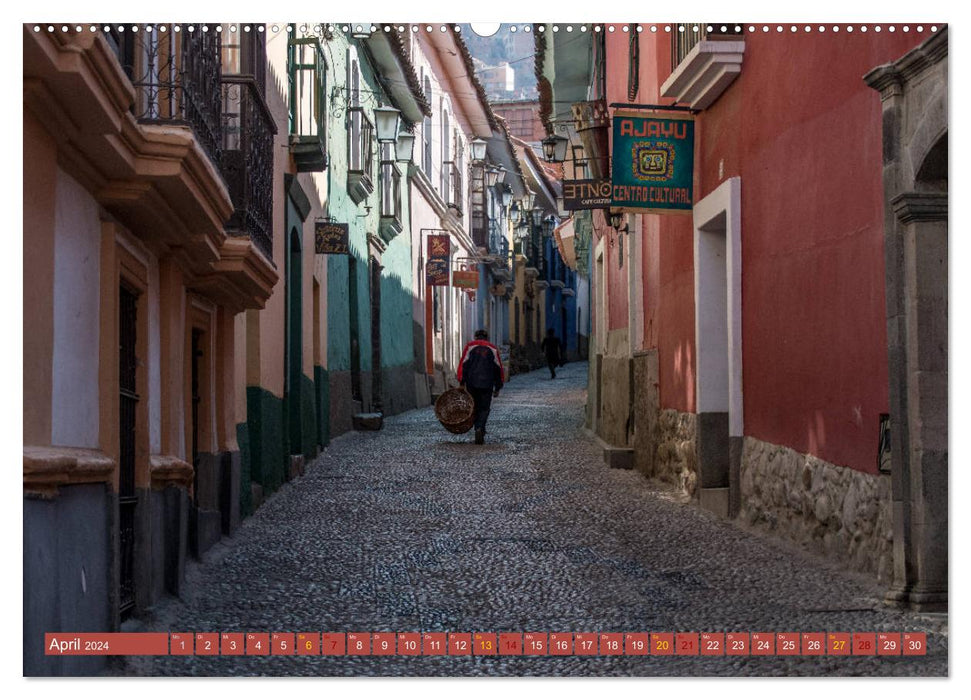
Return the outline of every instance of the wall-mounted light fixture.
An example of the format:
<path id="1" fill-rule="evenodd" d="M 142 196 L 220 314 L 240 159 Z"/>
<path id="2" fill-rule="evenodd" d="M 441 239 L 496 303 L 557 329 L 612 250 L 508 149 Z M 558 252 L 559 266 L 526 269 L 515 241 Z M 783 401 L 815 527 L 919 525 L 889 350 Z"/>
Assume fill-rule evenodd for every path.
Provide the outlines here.
<path id="1" fill-rule="evenodd" d="M 626 215 L 621 212 L 611 212 L 610 217 L 610 226 L 619 232 L 624 231 L 628 231 L 629 229 L 626 219 Z"/>
<path id="2" fill-rule="evenodd" d="M 396 161 L 404 163 L 411 162 L 413 155 L 415 140 L 414 134 L 402 130 L 398 135 L 396 146 Z"/>
<path id="3" fill-rule="evenodd" d="M 471 144 L 472 155 L 473 161 L 479 162 L 485 160 L 487 147 L 487 142 L 478 137 L 472 139 Z"/>
<path id="4" fill-rule="evenodd" d="M 543 221 L 543 210 L 540 206 L 535 206 L 532 210 L 532 221 L 535 226 L 540 226 Z"/>
<path id="5" fill-rule="evenodd" d="M 554 229 L 556 225 L 556 217 L 550 215 L 543 219 L 543 231 L 544 235 L 548 236 L 552 235 Z"/>
<path id="6" fill-rule="evenodd" d="M 375 124 L 377 139 L 379 143 L 392 143 L 398 141 L 398 134 L 400 123 L 400 112 L 396 108 L 380 106 L 374 108 Z"/>
<path id="7" fill-rule="evenodd" d="M 510 222 L 514 225 L 512 226 L 517 226 L 520 222 L 522 218 L 522 213 L 518 202 L 513 202 L 510 211 L 510 216 L 509 214 Z"/>
<path id="8" fill-rule="evenodd" d="M 497 184 L 499 176 L 499 172 L 497 168 L 489 167 L 485 171 L 485 178 L 487 187 L 493 187 Z"/>
<path id="9" fill-rule="evenodd" d="M 541 141 L 545 157 L 548 162 L 555 163 L 563 163 L 566 159 L 566 155 L 569 144 L 568 139 L 554 134 Z"/>

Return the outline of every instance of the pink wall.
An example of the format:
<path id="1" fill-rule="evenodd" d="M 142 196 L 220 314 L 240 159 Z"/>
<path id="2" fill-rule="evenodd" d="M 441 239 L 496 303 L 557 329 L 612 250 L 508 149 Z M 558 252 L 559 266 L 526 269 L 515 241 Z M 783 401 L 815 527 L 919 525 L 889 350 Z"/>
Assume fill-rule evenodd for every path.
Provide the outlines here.
<path id="1" fill-rule="evenodd" d="M 928 35 L 827 33 L 748 34 L 741 75 L 711 107 L 697 116 L 696 202 L 733 175 L 742 177 L 742 238 L 743 382 L 745 434 L 864 471 L 876 471 L 878 414 L 888 411 L 884 283 L 880 96 L 864 84 L 861 77 L 875 66 L 900 56 Z M 690 216 L 670 215 L 643 217 L 644 345 L 659 350 L 661 408 L 695 410 L 695 371 L 692 225 Z M 669 37 L 643 32 L 640 39 L 641 61 L 639 103 L 669 102 L 657 94 L 669 71 Z M 626 102 L 628 34 L 608 34 L 608 102 Z"/>

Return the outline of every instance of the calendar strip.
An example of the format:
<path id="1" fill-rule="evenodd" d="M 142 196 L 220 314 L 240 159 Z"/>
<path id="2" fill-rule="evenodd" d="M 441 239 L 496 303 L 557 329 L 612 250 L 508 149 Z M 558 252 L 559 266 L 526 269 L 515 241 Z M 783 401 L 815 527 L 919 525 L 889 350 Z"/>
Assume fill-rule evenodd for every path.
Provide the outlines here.
<path id="1" fill-rule="evenodd" d="M 926 655 L 926 633 L 912 632 L 625 632 L 356 632 L 192 632 L 150 633 L 45 633 L 45 653 L 49 656 L 103 655 L 260 656 L 439 656 L 462 657 L 487 656 L 919 656 Z"/>

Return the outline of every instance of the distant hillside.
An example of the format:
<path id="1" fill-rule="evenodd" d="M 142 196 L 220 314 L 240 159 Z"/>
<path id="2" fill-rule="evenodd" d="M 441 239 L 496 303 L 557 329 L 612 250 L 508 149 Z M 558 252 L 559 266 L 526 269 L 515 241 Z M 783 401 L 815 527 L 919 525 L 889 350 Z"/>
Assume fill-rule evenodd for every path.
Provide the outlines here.
<path id="1" fill-rule="evenodd" d="M 536 82 L 534 71 L 534 42 L 532 32 L 522 32 L 523 25 L 515 25 L 519 31 L 511 32 L 509 24 L 503 24 L 498 32 L 490 37 L 481 37 L 474 33 L 468 24 L 461 24 L 462 35 L 470 50 L 472 56 L 488 67 L 499 66 L 508 61 L 515 74 L 515 90 L 511 92 L 492 93 L 488 95 L 490 100 L 537 99 Z"/>

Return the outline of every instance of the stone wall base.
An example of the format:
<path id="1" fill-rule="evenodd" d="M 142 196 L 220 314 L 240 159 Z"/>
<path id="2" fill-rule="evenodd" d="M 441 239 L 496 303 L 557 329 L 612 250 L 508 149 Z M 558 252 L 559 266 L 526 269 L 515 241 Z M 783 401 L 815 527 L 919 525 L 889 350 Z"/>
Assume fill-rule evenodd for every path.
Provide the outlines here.
<path id="1" fill-rule="evenodd" d="M 739 517 L 743 523 L 796 542 L 807 549 L 837 561 L 861 573 L 875 574 L 880 582 L 889 582 L 893 564 L 892 535 L 891 484 L 889 475 L 873 475 L 830 464 L 814 456 L 803 454 L 789 448 L 745 437 L 743 451 L 740 482 L 741 498 Z"/>
<path id="2" fill-rule="evenodd" d="M 683 413 L 673 409 L 662 409 L 658 416 L 656 427 L 656 450 L 653 462 L 653 478 L 674 486 L 690 497 L 695 497 L 699 482 L 696 440 L 697 428 L 697 415 L 693 413 Z"/>

